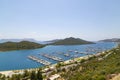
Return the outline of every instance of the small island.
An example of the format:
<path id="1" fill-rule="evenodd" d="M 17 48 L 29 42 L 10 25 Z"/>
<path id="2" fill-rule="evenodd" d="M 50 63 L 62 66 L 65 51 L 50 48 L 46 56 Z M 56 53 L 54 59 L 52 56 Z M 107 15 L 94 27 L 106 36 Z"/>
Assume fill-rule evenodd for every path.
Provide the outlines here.
<path id="1" fill-rule="evenodd" d="M 62 39 L 64 40 L 59 40 L 53 43 L 50 44 L 52 45 L 76 45 L 89 44 L 93 44 L 93 42 L 87 41 L 77 38 L 69 37 L 71 38 Z"/>
<path id="2" fill-rule="evenodd" d="M 120 38 L 113 38 L 111 39 L 107 39 L 101 40 L 98 42 L 120 42 Z"/>
<path id="3" fill-rule="evenodd" d="M 17 50 L 30 49 L 35 49 L 44 47 L 45 45 L 40 44 L 33 42 L 26 41 L 22 41 L 20 42 L 10 42 L 0 43 L 0 51 L 4 51 Z"/>

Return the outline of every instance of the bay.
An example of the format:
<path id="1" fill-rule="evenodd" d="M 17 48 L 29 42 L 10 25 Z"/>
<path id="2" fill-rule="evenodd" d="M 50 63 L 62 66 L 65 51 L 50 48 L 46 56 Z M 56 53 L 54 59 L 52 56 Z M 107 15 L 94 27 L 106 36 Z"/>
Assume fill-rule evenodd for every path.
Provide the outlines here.
<path id="1" fill-rule="evenodd" d="M 108 50 L 111 49 L 116 46 L 116 43 L 110 42 L 102 43 L 104 42 L 98 42 L 95 44 L 79 45 L 70 45 L 64 46 L 66 45 L 60 45 L 56 46 L 50 45 L 43 48 L 38 49 L 26 50 L 18 50 L 12 51 L 0 52 L 0 71 L 15 70 L 23 69 L 36 68 L 44 66 L 45 65 L 36 62 L 29 59 L 28 58 L 29 55 L 32 55 L 44 60 L 51 62 L 53 64 L 58 62 L 53 60 L 52 60 L 42 56 L 42 54 L 48 54 L 50 55 L 59 57 L 63 59 L 63 60 L 67 60 L 72 58 L 75 57 L 85 56 L 85 54 L 79 54 L 75 53 L 75 51 L 82 52 L 86 52 L 90 54 L 94 54 L 98 52 L 94 51 L 91 51 L 87 50 L 88 48 L 92 49 L 96 49 L 95 48 L 101 52 L 102 51 Z M 63 54 L 69 54 L 70 56 L 71 57 L 67 57 Z M 74 52 L 70 52 L 70 50 L 72 51 Z"/>

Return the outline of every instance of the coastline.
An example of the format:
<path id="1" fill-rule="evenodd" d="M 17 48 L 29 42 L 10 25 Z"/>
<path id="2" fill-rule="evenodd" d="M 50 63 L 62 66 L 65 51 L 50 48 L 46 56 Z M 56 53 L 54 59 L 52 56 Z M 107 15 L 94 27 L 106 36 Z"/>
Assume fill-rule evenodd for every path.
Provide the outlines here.
<path id="1" fill-rule="evenodd" d="M 4 71 L 0 71 L 0 74 L 4 74 L 3 75 L 11 77 L 13 74 L 23 74 L 25 70 L 31 71 L 34 70 L 39 70 L 37 69 L 42 68 L 42 70 L 43 72 L 47 70 L 49 66 L 49 68 L 55 68 L 58 63 L 54 63 L 56 64 L 52 64 L 48 66 L 45 66 L 37 68 L 21 69 L 19 70 L 12 70 Z M 82 59 L 87 60 L 91 57 L 95 57 L 93 56 L 99 57 L 101 55 L 106 54 L 104 50 L 103 52 L 94 54 L 92 55 L 88 55 L 80 57 L 74 58 L 67 60 L 66 60 L 61 63 L 64 63 L 64 65 L 68 65 L 76 62 L 80 62 Z"/>

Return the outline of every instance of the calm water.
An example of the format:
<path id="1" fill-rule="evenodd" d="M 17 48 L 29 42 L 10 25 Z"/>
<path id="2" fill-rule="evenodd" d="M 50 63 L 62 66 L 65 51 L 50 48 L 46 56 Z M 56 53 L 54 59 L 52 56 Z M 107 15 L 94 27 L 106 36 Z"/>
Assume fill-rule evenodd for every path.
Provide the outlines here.
<path id="1" fill-rule="evenodd" d="M 63 53 L 65 53 L 69 54 L 73 57 L 75 56 L 79 57 L 77 56 L 86 56 L 83 54 L 78 54 L 74 52 L 69 52 L 69 50 L 74 50 L 74 51 L 76 50 L 82 52 L 86 52 L 88 48 L 96 48 L 104 51 L 105 50 L 111 49 L 112 48 L 116 46 L 116 44 L 114 43 L 97 43 L 97 44 L 81 45 L 61 46 L 47 46 L 43 48 L 39 49 L 29 50 L 22 50 L 12 51 L 4 52 L 0 52 L 0 71 L 11 70 L 20 69 L 35 68 L 43 66 L 45 66 L 39 63 L 33 62 L 35 61 L 30 60 L 27 58 L 29 55 L 33 55 L 45 60 L 52 62 L 52 64 L 57 63 L 57 61 L 51 60 L 44 57 L 38 54 L 48 54 L 52 55 L 57 56 L 65 60 L 67 60 L 71 58 L 71 57 L 67 57 L 63 55 Z M 93 54 L 96 52 L 89 51 L 89 54 Z M 62 54 L 60 54 L 61 52 Z"/>

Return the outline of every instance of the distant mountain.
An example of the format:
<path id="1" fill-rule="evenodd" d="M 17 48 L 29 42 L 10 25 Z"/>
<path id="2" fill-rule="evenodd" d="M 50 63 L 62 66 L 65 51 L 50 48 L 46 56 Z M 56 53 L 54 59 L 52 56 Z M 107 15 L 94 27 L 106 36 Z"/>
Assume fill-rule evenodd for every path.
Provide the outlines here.
<path id="1" fill-rule="evenodd" d="M 34 42 L 38 43 L 38 41 L 31 38 L 25 38 L 23 39 L 2 39 L 1 38 L 0 43 L 9 42 L 16 42 L 27 41 Z"/>
<path id="2" fill-rule="evenodd" d="M 88 44 L 92 44 L 93 42 L 86 41 L 78 38 L 69 37 L 71 38 L 68 38 L 54 42 L 55 43 L 51 43 L 51 45 L 75 45 Z"/>
<path id="3" fill-rule="evenodd" d="M 98 42 L 120 42 L 120 38 L 114 38 L 110 39 L 101 40 Z"/>
<path id="4" fill-rule="evenodd" d="M 44 47 L 45 45 L 40 44 L 33 42 L 26 41 L 23 41 L 19 42 L 10 42 L 0 43 L 0 51 L 6 51 L 13 50 L 17 50 L 30 49 L 35 49 Z"/>
<path id="5" fill-rule="evenodd" d="M 52 40 L 48 41 L 38 41 L 34 39 L 30 38 L 25 38 L 23 39 L 0 39 L 0 43 L 11 42 L 15 42 L 28 41 L 37 43 L 42 44 L 48 44 L 53 43 L 59 40 L 59 39 Z"/>
<path id="6" fill-rule="evenodd" d="M 63 39 L 55 39 L 53 40 L 47 41 L 43 41 L 42 44 L 49 44 L 54 43 Z"/>

